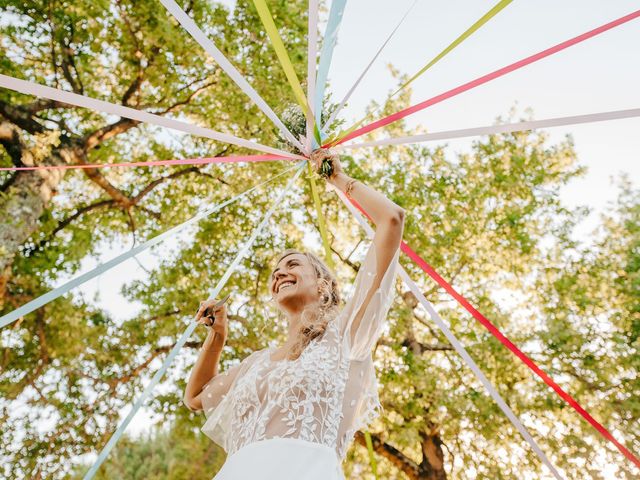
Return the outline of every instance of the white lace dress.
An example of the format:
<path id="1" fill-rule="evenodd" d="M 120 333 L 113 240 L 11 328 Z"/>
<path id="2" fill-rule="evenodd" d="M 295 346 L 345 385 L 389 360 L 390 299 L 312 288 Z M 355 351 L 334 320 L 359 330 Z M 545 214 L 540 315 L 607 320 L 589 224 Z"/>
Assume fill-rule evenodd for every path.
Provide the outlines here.
<path id="1" fill-rule="evenodd" d="M 214 480 L 248 479 L 275 480 L 331 480 L 344 479 L 341 465 L 356 430 L 366 427 L 382 410 L 378 395 L 378 386 L 371 353 L 379 337 L 392 301 L 399 254 L 397 250 L 378 288 L 368 304 L 353 340 L 347 333 L 354 318 L 372 286 L 376 271 L 376 252 L 372 242 L 356 277 L 353 293 L 337 317 L 330 321 L 324 334 L 310 342 L 298 359 L 272 361 L 273 347 L 254 352 L 237 364 L 210 380 L 204 388 L 203 407 L 207 420 L 201 430 L 228 453 L 226 461 Z"/>

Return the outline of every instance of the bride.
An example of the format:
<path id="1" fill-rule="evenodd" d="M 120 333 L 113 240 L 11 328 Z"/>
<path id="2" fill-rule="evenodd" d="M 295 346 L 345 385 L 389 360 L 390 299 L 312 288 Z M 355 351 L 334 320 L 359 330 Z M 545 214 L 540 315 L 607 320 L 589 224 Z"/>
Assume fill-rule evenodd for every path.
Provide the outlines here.
<path id="1" fill-rule="evenodd" d="M 218 373 L 218 364 L 228 333 L 226 308 L 215 299 L 201 303 L 195 320 L 210 329 L 185 388 L 184 403 L 193 411 L 204 411 L 206 418 L 202 431 L 227 451 L 226 461 L 214 479 L 223 480 L 254 478 L 264 480 L 344 480 L 341 464 L 357 430 L 368 426 L 380 413 L 381 408 L 372 356 L 372 351 L 380 335 L 392 300 L 404 223 L 404 210 L 380 193 L 344 173 L 337 155 L 328 150 L 320 149 L 313 152 L 310 159 L 319 173 L 323 159 L 329 161 L 334 171 L 326 180 L 361 205 L 375 223 L 375 235 L 355 279 L 353 292 L 345 305 L 341 307 L 337 281 L 327 266 L 313 253 L 287 249 L 278 256 L 270 281 L 272 299 L 288 321 L 288 338 L 281 346 L 257 350 L 223 373 Z"/>

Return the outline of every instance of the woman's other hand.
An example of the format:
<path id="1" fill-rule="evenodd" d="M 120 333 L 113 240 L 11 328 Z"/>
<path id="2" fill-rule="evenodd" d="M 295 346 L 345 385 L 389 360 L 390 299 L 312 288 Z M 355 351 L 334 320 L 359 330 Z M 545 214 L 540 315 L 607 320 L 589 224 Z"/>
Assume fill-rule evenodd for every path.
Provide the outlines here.
<path id="1" fill-rule="evenodd" d="M 196 322 L 204 325 L 208 328 L 210 333 L 205 341 L 205 347 L 214 346 L 222 348 L 228 336 L 228 322 L 226 304 L 216 307 L 215 306 L 220 299 L 212 299 L 201 302 L 201 303 L 196 315 Z M 211 332 L 215 332 L 215 338 L 212 338 Z"/>

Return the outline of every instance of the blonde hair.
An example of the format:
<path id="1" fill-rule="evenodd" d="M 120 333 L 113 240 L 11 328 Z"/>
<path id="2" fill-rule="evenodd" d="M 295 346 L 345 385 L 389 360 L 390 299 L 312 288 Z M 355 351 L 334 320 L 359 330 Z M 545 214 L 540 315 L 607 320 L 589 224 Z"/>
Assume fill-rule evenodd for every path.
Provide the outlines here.
<path id="1" fill-rule="evenodd" d="M 305 256 L 313 267 L 318 281 L 318 290 L 320 294 L 320 301 L 319 308 L 310 309 L 305 307 L 301 316 L 301 323 L 298 332 L 298 337 L 290 350 L 290 360 L 294 360 L 298 358 L 309 343 L 316 338 L 323 335 L 329 322 L 335 317 L 338 312 L 341 299 L 338 288 L 338 284 L 334 274 L 319 257 L 310 252 L 303 252 L 290 248 L 281 253 L 276 262 L 274 268 L 285 257 L 292 254 L 300 254 Z"/>

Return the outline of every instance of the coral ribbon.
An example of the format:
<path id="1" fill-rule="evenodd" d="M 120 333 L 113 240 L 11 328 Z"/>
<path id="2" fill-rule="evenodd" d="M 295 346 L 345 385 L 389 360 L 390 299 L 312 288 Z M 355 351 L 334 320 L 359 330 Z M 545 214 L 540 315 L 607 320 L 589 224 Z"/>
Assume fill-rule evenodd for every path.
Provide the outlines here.
<path id="1" fill-rule="evenodd" d="M 217 163 L 256 162 L 288 160 L 292 159 L 277 155 L 246 155 L 242 156 L 206 157 L 202 158 L 163 160 L 136 162 L 129 162 L 105 164 L 58 165 L 47 165 L 16 167 L 1 167 L 0 171 L 19 171 L 42 170 L 57 170 L 99 168 L 130 167 L 167 166 L 178 165 L 197 165 Z"/>
<path id="2" fill-rule="evenodd" d="M 358 137 L 377 129 L 399 120 L 419 111 L 453 97 L 540 60 L 607 31 L 637 18 L 640 16 L 640 9 L 620 18 L 542 51 L 462 85 L 415 105 L 400 111 L 357 129 L 333 142 L 328 142 L 324 147 L 337 145 Z"/>
<path id="3" fill-rule="evenodd" d="M 572 397 L 566 392 L 533 361 L 505 336 L 494 324 L 475 308 L 471 304 L 466 298 L 459 293 L 405 242 L 401 241 L 401 250 L 411 258 L 417 265 L 443 288 L 496 338 L 511 351 L 549 386 L 569 405 L 591 424 L 601 435 L 614 444 L 623 455 L 640 468 L 640 460 L 622 444 L 603 426 L 596 420 Z M 372 219 L 355 200 L 350 200 L 370 221 Z"/>

